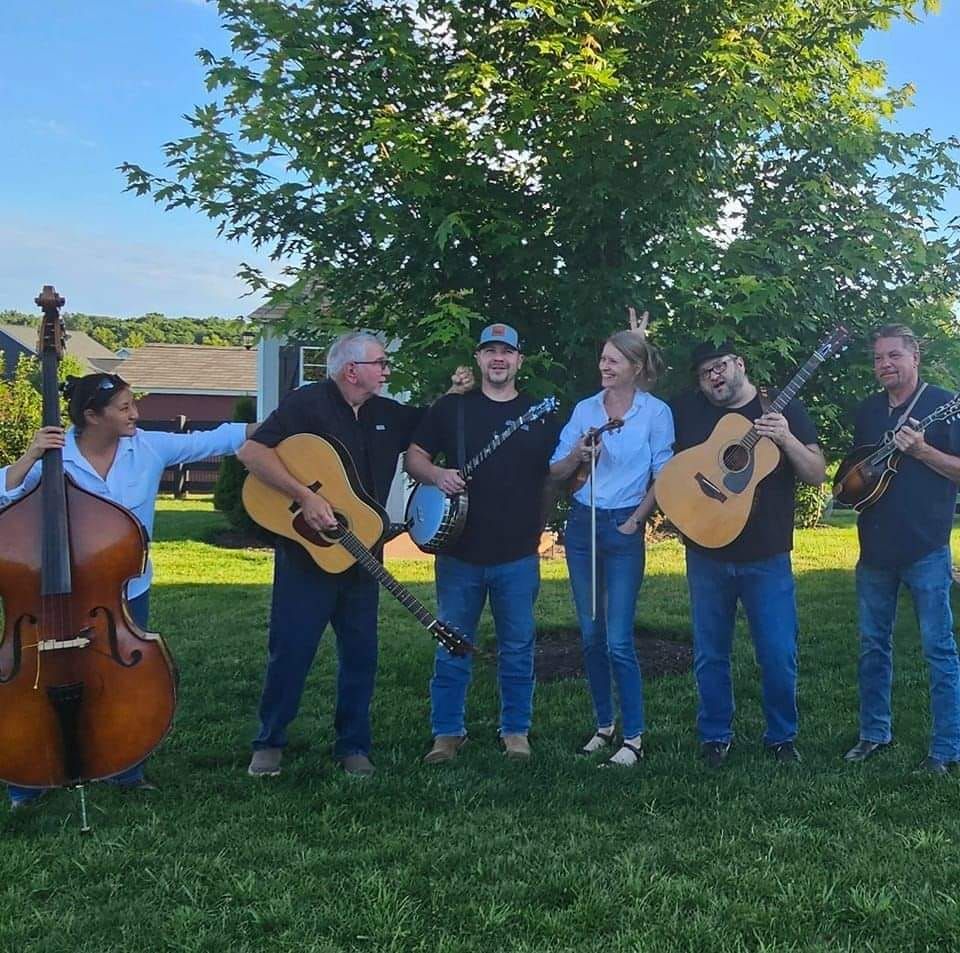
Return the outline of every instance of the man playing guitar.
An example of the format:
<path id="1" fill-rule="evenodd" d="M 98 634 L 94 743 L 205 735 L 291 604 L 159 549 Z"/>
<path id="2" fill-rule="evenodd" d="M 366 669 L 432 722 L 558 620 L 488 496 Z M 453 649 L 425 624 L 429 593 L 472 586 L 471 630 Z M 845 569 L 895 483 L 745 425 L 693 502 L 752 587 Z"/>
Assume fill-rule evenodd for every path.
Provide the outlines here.
<path id="1" fill-rule="evenodd" d="M 259 712 L 259 727 L 247 773 L 258 777 L 278 775 L 289 724 L 297 714 L 307 675 L 328 622 L 337 636 L 338 670 L 334 756 L 347 773 L 361 777 L 375 773 L 369 757 L 371 738 L 369 711 L 374 688 L 377 660 L 377 615 L 379 583 L 357 563 L 343 573 L 330 573 L 320 568 L 297 542 L 278 536 L 276 543 L 274 586 L 269 626 L 269 654 Z M 345 446 L 355 464 L 364 490 L 382 506 L 385 502 L 401 455 L 424 411 L 378 395 L 390 374 L 390 362 L 379 338 L 364 332 L 352 332 L 338 337 L 327 354 L 328 379 L 291 391 L 237 455 L 251 473 L 296 501 L 308 525 L 316 531 L 336 529 L 338 522 L 324 495 L 294 479 L 273 447 L 294 434 L 307 433 L 333 437 Z M 459 368 L 450 391 L 458 393 L 472 385 L 472 373 Z"/>
<path id="2" fill-rule="evenodd" d="M 856 571 L 860 643 L 859 670 L 860 714 L 860 741 L 844 755 L 847 761 L 860 762 L 883 750 L 892 740 L 891 694 L 892 678 L 892 635 L 900 583 L 906 585 L 913 599 L 924 654 L 929 665 L 932 735 L 929 752 L 919 769 L 938 775 L 946 775 L 951 764 L 960 762 L 960 672 L 949 597 L 951 578 L 950 535 L 960 473 L 960 424 L 935 423 L 925 431 L 915 429 L 919 421 L 953 396 L 942 388 L 922 384 L 919 377 L 920 354 L 917 337 L 905 325 L 886 325 L 873 334 L 874 373 L 883 390 L 861 403 L 855 425 L 855 446 L 873 443 L 890 431 L 902 459 L 885 492 L 858 517 L 860 556 Z"/>
<path id="3" fill-rule="evenodd" d="M 463 532 L 450 548 L 436 557 L 436 583 L 440 616 L 473 641 L 484 604 L 489 594 L 497 635 L 501 709 L 500 736 L 508 758 L 523 759 L 530 757 L 528 734 L 532 716 L 534 627 L 533 610 L 539 587 L 538 547 L 541 533 L 541 500 L 548 473 L 548 461 L 557 441 L 559 426 L 550 418 L 543 418 L 517 431 L 477 469 L 469 487 L 469 506 Z M 414 479 L 454 495 L 467 489 L 458 468 L 509 422 L 523 415 L 534 402 L 518 392 L 515 379 L 523 361 L 515 328 L 496 323 L 483 330 L 475 356 L 481 372 L 481 389 L 465 396 L 441 398 L 426 414 L 406 454 L 406 469 Z M 425 763 L 440 763 L 452 760 L 466 740 L 465 699 L 471 672 L 471 660 L 438 651 L 430 689 L 434 742 Z M 444 466 L 435 465 L 431 458 L 441 452 L 445 458 Z"/>
<path id="4" fill-rule="evenodd" d="M 815 428 L 802 405 L 796 399 L 786 406 L 784 414 L 765 413 L 764 403 L 733 344 L 704 342 L 693 349 L 692 366 L 699 388 L 671 403 L 675 424 L 677 453 L 706 441 L 724 414 L 738 413 L 753 421 L 760 437 L 772 440 L 781 450 L 780 464 L 757 486 L 755 506 L 741 534 L 729 544 L 709 550 L 684 537 L 694 636 L 694 669 L 700 700 L 697 722 L 703 757 L 709 767 L 719 767 L 726 759 L 733 737 L 734 704 L 731 671 L 731 656 L 737 601 L 744 606 L 761 674 L 762 702 L 766 725 L 764 743 L 779 762 L 795 762 L 801 760 L 794 746 L 798 725 L 796 690 L 798 624 L 791 564 L 795 479 L 814 485 L 824 482 L 824 460 L 818 446 Z"/>

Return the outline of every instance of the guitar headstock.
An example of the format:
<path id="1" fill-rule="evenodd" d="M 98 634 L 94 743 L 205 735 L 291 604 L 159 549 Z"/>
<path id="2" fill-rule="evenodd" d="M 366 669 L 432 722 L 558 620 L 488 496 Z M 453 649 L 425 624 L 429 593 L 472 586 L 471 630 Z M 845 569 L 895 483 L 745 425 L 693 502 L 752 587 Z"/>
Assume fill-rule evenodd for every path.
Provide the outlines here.
<path id="1" fill-rule="evenodd" d="M 937 421 L 942 421 L 946 423 L 952 423 L 960 414 L 960 393 L 958 393 L 946 403 L 937 408 L 928 416 L 927 421 L 930 423 Z"/>
<path id="2" fill-rule="evenodd" d="M 533 422 L 550 413 L 556 411 L 559 406 L 559 400 L 554 396 L 550 396 L 529 408 L 519 419 L 519 427 Z"/>
<path id="3" fill-rule="evenodd" d="M 828 337 L 819 344 L 814 353 L 814 357 L 822 362 L 846 349 L 851 334 L 844 324 L 838 324 Z"/>
<path id="4" fill-rule="evenodd" d="M 437 620 L 435 625 L 430 628 L 431 633 L 440 645 L 456 657 L 466 657 L 474 653 L 475 648 L 454 625 Z"/>

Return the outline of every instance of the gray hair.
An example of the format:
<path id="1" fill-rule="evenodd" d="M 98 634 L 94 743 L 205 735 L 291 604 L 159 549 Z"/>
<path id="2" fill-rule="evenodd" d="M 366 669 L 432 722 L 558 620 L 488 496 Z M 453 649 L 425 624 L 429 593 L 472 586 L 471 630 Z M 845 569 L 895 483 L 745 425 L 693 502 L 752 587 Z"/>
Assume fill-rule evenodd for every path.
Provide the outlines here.
<path id="1" fill-rule="evenodd" d="M 381 340 L 374 334 L 363 331 L 355 331 L 343 334 L 334 341 L 327 354 L 327 373 L 329 377 L 334 378 L 338 377 L 349 362 L 362 361 L 366 359 L 367 346 L 371 344 L 382 346 Z"/>
<path id="2" fill-rule="evenodd" d="M 901 338 L 905 349 L 915 354 L 920 354 L 920 342 L 917 336 L 911 328 L 903 324 L 893 323 L 875 329 L 871 334 L 871 344 L 882 338 L 890 338 L 897 337 Z"/>

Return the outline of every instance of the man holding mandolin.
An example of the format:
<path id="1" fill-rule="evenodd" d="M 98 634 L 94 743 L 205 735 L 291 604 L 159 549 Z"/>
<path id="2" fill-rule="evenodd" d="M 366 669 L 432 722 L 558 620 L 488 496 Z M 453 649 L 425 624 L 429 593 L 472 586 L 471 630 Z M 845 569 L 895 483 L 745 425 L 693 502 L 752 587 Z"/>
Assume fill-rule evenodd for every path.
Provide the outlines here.
<path id="1" fill-rule="evenodd" d="M 918 339 L 908 327 L 898 324 L 881 327 L 873 335 L 874 373 L 883 391 L 863 401 L 857 413 L 854 444 L 860 447 L 891 439 L 896 452 L 876 469 L 876 481 L 857 463 L 865 492 L 858 523 L 860 557 L 856 570 L 860 651 L 859 661 L 860 741 L 844 755 L 848 762 L 862 762 L 892 743 L 891 691 L 892 683 L 892 635 L 900 583 L 910 591 L 930 672 L 931 744 L 920 769 L 936 775 L 947 775 L 950 765 L 960 761 L 960 672 L 950 604 L 951 560 L 949 541 L 960 474 L 960 426 L 938 418 L 937 409 L 950 404 L 953 396 L 946 390 L 920 382 Z"/>
<path id="2" fill-rule="evenodd" d="M 766 724 L 764 743 L 778 762 L 789 763 L 801 760 L 794 743 L 798 727 L 796 692 L 798 623 L 790 555 L 793 541 L 794 492 L 796 478 L 816 486 L 824 481 L 824 459 L 818 445 L 816 430 L 805 409 L 795 400 L 785 404 L 782 413 L 773 412 L 747 375 L 744 362 L 731 342 L 703 342 L 693 350 L 691 361 L 698 388 L 672 402 L 676 434 L 675 457 L 661 473 L 657 486 L 666 481 L 680 482 L 689 476 L 689 495 L 705 494 L 696 507 L 703 513 L 709 500 L 730 500 L 749 485 L 748 474 L 766 458 L 770 470 L 755 488 L 755 500 L 741 532 L 730 541 L 700 544 L 685 534 L 687 573 L 694 633 L 694 669 L 700 700 L 697 721 L 702 756 L 709 767 L 719 767 L 726 760 L 733 737 L 734 702 L 731 671 L 732 644 L 738 600 L 745 610 L 760 670 L 763 708 Z M 744 458 L 727 460 L 727 483 L 707 481 L 700 469 L 685 475 L 685 459 L 697 459 L 692 448 L 710 445 L 718 431 L 737 423 L 734 414 L 748 419 L 748 438 L 726 448 L 724 439 L 707 457 L 726 456 L 737 446 Z M 674 518 L 658 492 L 658 500 L 669 518 Z M 795 385 L 792 381 L 783 391 L 791 394 Z"/>

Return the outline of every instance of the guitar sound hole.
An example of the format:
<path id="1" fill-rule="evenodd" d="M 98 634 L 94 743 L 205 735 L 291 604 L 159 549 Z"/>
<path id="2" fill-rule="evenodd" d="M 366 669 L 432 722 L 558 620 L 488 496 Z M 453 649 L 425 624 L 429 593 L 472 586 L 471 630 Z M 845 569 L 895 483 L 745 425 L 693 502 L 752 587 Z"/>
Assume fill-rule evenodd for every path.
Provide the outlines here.
<path id="1" fill-rule="evenodd" d="M 725 449 L 723 453 L 723 463 L 726 469 L 731 472 L 738 472 L 743 470 L 749 465 L 749 452 L 739 444 L 733 444 Z"/>

